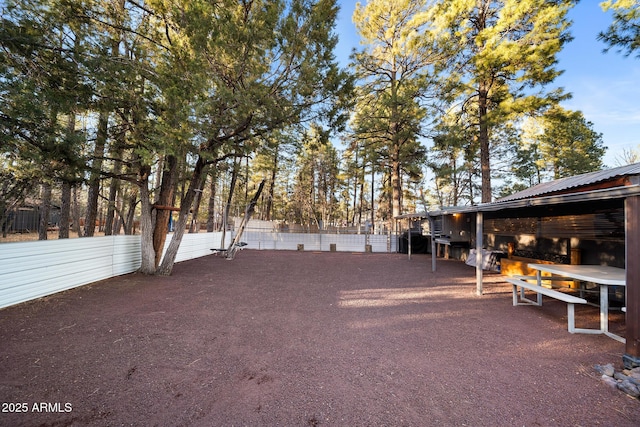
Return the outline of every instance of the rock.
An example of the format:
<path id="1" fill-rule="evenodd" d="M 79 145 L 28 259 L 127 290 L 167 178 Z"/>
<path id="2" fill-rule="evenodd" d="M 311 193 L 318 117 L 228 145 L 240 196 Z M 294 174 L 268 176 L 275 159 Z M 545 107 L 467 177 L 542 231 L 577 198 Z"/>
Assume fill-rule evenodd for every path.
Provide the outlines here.
<path id="1" fill-rule="evenodd" d="M 613 389 L 618 389 L 618 382 L 610 376 L 603 374 L 601 378 L 604 383 L 608 386 Z"/>
<path id="2" fill-rule="evenodd" d="M 618 388 L 627 394 L 637 399 L 640 395 L 640 391 L 636 385 L 626 379 L 618 384 Z"/>
<path id="3" fill-rule="evenodd" d="M 611 377 L 613 377 L 615 373 L 615 370 L 612 364 L 608 364 L 604 365 L 595 365 L 594 367 L 596 371 L 604 375 Z"/>
<path id="4" fill-rule="evenodd" d="M 628 381 L 629 379 L 630 378 L 621 372 L 617 372 L 615 373 L 614 373 L 613 377 L 618 380 L 623 381 Z"/>
<path id="5" fill-rule="evenodd" d="M 628 378 L 627 376 L 628 381 L 629 381 L 640 388 L 640 378 L 636 378 L 636 377 L 629 376 Z"/>

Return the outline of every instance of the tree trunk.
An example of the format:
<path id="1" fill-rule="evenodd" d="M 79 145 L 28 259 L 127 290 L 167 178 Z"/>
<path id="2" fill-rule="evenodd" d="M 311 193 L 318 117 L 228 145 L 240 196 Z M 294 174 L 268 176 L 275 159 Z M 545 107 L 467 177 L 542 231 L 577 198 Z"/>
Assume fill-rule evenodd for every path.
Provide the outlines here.
<path id="1" fill-rule="evenodd" d="M 89 180 L 88 192 L 87 209 L 84 236 L 89 237 L 94 237 L 96 219 L 97 221 L 98 200 L 100 188 L 100 176 L 104 154 L 104 150 L 106 143 L 108 127 L 108 113 L 102 111 L 99 116 L 96 140 L 93 156 L 92 167 Z"/>
<path id="2" fill-rule="evenodd" d="M 358 234 L 360 234 L 360 228 L 362 224 L 362 216 L 364 205 L 364 181 L 360 182 L 359 197 L 359 201 L 358 206 L 359 204 L 358 213 Z"/>
<path id="3" fill-rule="evenodd" d="M 105 221 L 105 235 L 119 234 L 117 228 L 116 223 L 118 220 L 115 214 L 118 212 L 117 205 L 118 193 L 119 195 L 121 185 L 120 180 L 116 177 L 121 173 L 122 165 L 122 160 L 121 162 L 123 142 L 122 140 L 123 136 L 118 138 L 117 145 L 111 152 L 112 157 L 116 159 L 113 166 L 111 182 L 109 187 L 108 206 Z"/>
<path id="4" fill-rule="evenodd" d="M 270 183 L 265 211 L 266 211 L 265 220 L 270 221 L 272 217 L 273 206 L 273 202 L 275 190 L 275 182 L 277 174 L 279 155 L 279 150 L 277 145 L 274 150 L 273 164 L 272 167 Z"/>
<path id="5" fill-rule="evenodd" d="M 39 240 L 47 240 L 48 236 L 47 232 L 50 213 L 51 199 L 52 188 L 50 183 L 42 183 L 42 198 L 40 207 L 39 230 L 38 228 L 39 236 Z"/>
<path id="6" fill-rule="evenodd" d="M 402 201 L 401 166 L 400 156 L 401 144 L 401 138 L 399 126 L 400 120 L 399 114 L 398 85 L 396 71 L 394 70 L 391 76 L 391 90 L 392 102 L 391 121 L 390 125 L 392 130 L 391 165 L 392 207 L 392 218 L 390 219 L 393 225 L 391 228 L 395 230 L 396 222 L 394 218 L 402 214 Z"/>
<path id="7" fill-rule="evenodd" d="M 226 229 L 231 207 L 234 192 L 237 179 L 238 171 L 238 164 L 234 159 L 234 164 L 232 174 L 227 201 L 225 207 L 223 218 L 224 223 L 223 225 L 223 234 Z"/>
<path id="8" fill-rule="evenodd" d="M 156 209 L 156 217 L 153 234 L 153 247 L 155 254 L 155 264 L 156 268 L 160 264 L 160 260 L 162 256 L 162 252 L 168 231 L 169 221 L 172 211 L 166 208 L 172 204 L 178 169 L 178 162 L 176 157 L 172 155 L 168 155 L 165 160 L 165 167 L 162 173 L 160 191 L 155 204 L 161 207 Z"/>
<path id="9" fill-rule="evenodd" d="M 138 272 L 145 274 L 154 274 L 156 269 L 155 262 L 155 253 L 153 247 L 153 231 L 152 210 L 148 185 L 148 181 L 150 170 L 147 166 L 141 166 L 139 188 L 140 188 L 141 210 L 140 220 L 141 232 L 141 266 Z"/>
<path id="10" fill-rule="evenodd" d="M 106 214 L 105 219 L 105 236 L 112 235 L 114 234 L 115 225 L 116 201 L 119 183 L 118 179 L 112 178 L 109 188 L 108 205 Z"/>
<path id="11" fill-rule="evenodd" d="M 453 195 L 452 206 L 459 206 L 459 196 L 461 192 L 460 186 L 460 182 L 458 178 L 458 174 L 457 161 L 456 156 L 452 156 L 452 177 L 453 187 L 452 191 Z"/>
<path id="12" fill-rule="evenodd" d="M 205 171 L 206 161 L 201 157 L 199 157 L 194 168 L 188 189 L 182 197 L 180 211 L 175 230 L 161 264 L 156 272 L 160 275 L 170 275 L 174 264 L 181 241 L 183 237 L 190 210 L 196 194 L 196 190 L 200 188 Z"/>
<path id="13" fill-rule="evenodd" d="M 74 186 L 73 189 L 73 229 L 79 237 L 82 233 L 82 228 L 80 224 L 80 208 L 78 200 L 78 186 Z"/>
<path id="14" fill-rule="evenodd" d="M 76 180 L 78 177 L 71 174 L 75 171 L 70 168 L 68 172 L 64 174 L 64 178 L 62 179 L 61 200 L 58 239 L 64 239 L 69 238 L 70 215 L 72 207 L 71 206 L 71 194 L 72 190 L 71 185 L 72 180 Z M 76 118 L 75 113 L 71 112 L 68 117 L 67 128 L 66 130 L 67 134 L 67 138 L 71 139 L 75 131 Z"/>
<path id="15" fill-rule="evenodd" d="M 203 174 L 200 182 L 195 190 L 196 190 L 195 198 L 193 204 L 192 214 L 192 218 L 189 230 L 189 233 L 198 233 L 200 228 L 198 220 L 199 212 L 202 199 L 202 187 L 206 184 L 202 181 L 206 180 L 206 174 Z"/>
<path id="16" fill-rule="evenodd" d="M 479 93 L 479 136 L 480 152 L 481 174 L 481 203 L 488 203 L 492 201 L 491 186 L 490 153 L 489 140 L 489 133 L 487 116 L 488 112 L 488 90 L 486 87 L 485 83 L 481 83 Z"/>
<path id="17" fill-rule="evenodd" d="M 374 188 L 375 180 L 375 170 L 373 162 L 372 161 L 371 169 L 372 167 L 371 174 L 371 218 L 370 233 L 373 233 L 374 229 L 375 219 L 374 205 L 375 199 L 374 201 L 375 195 L 375 186 Z M 425 210 L 426 212 L 426 208 L 425 206 Z"/>
<path id="18" fill-rule="evenodd" d="M 402 191 L 401 180 L 400 176 L 401 168 L 400 162 L 397 158 L 398 156 L 394 155 L 391 162 L 392 163 L 391 172 L 392 201 L 392 216 L 391 220 L 395 223 L 393 219 L 401 214 L 401 201 Z"/>
<path id="19" fill-rule="evenodd" d="M 358 151 L 356 147 L 355 156 L 355 169 L 356 173 L 354 175 L 353 199 L 353 217 L 351 223 L 353 226 L 357 222 L 355 221 L 357 209 L 358 197 L 357 199 L 358 183 L 359 176 L 358 159 Z M 347 222 L 349 219 L 347 216 Z"/>
<path id="20" fill-rule="evenodd" d="M 114 219 L 113 226 L 113 235 L 117 235 L 121 234 L 122 230 L 126 225 L 126 221 L 124 215 L 124 208 L 125 202 L 122 196 L 118 196 L 116 200 L 116 211 L 117 215 Z M 127 235 L 126 230 L 125 231 L 125 235 Z"/>
<path id="21" fill-rule="evenodd" d="M 217 175 L 215 167 L 214 171 L 211 175 L 210 194 L 208 203 L 207 220 L 207 232 L 213 232 L 215 229 L 215 203 L 216 193 Z"/>
<path id="22" fill-rule="evenodd" d="M 127 213 L 126 217 L 121 215 L 121 220 L 117 222 L 117 225 L 115 229 L 115 233 L 118 234 L 120 233 L 120 227 L 124 228 L 125 235 L 131 235 L 135 234 L 134 223 L 135 216 L 136 210 L 136 206 L 138 198 L 135 189 L 131 189 L 131 190 L 127 197 Z M 151 224 L 154 224 L 153 217 L 151 219 Z M 122 211 L 124 211 L 124 207 L 123 205 Z M 154 215 L 152 211 L 151 215 Z M 149 195 L 146 196 L 149 198 Z"/>
<path id="23" fill-rule="evenodd" d="M 67 181 L 62 181 L 61 202 L 61 208 L 58 239 L 64 239 L 69 238 L 70 215 L 71 209 L 71 184 Z"/>
<path id="24" fill-rule="evenodd" d="M 249 159 L 247 156 L 245 159 L 245 190 L 244 203 L 246 204 L 248 200 L 249 188 Z"/>

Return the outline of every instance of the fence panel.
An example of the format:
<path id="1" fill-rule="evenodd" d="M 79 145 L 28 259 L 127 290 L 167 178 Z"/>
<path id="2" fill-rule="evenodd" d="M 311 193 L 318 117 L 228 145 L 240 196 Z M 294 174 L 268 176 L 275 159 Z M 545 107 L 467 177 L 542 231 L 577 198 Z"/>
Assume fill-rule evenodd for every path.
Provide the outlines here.
<path id="1" fill-rule="evenodd" d="M 304 245 L 304 250 L 323 251 L 330 251 L 332 243 L 336 245 L 336 251 L 355 252 L 364 252 L 367 240 L 366 234 L 330 234 L 308 233 L 279 233 L 263 231 L 245 231 L 241 241 L 247 242 L 247 249 L 268 250 L 297 250 L 300 244 Z M 372 252 L 391 252 L 395 251 L 394 237 L 391 238 L 391 250 L 389 250 L 389 236 L 385 235 L 369 235 L 369 243 L 372 247 Z"/>
<path id="2" fill-rule="evenodd" d="M 112 276 L 116 276 L 130 273 L 139 269 L 141 264 L 141 241 L 140 236 L 134 236 L 116 236 L 114 243 L 113 262 L 113 271 Z"/>
<path id="3" fill-rule="evenodd" d="M 393 235 L 370 235 L 370 243 L 372 247 L 372 252 L 397 252 L 397 236 Z"/>
<path id="4" fill-rule="evenodd" d="M 278 249 L 277 240 L 278 242 L 278 233 L 265 231 L 245 231 L 243 235 L 241 240 L 247 244 L 246 249 L 268 250 L 274 250 Z M 295 250 L 296 248 L 291 249 Z"/>
<path id="5" fill-rule="evenodd" d="M 321 251 L 321 235 L 308 233 L 278 233 L 277 235 L 276 250 L 297 250 L 299 244 L 304 245 L 304 251 Z"/>
<path id="6" fill-rule="evenodd" d="M 222 235 L 222 232 L 214 232 L 212 233 L 191 233 L 184 234 L 176 258 L 175 262 L 179 262 L 208 255 L 212 253 L 211 248 L 219 248 Z M 167 249 L 172 236 L 168 234 L 163 251 L 163 257 Z M 231 242 L 231 233 L 227 233 L 225 237 L 225 248 Z"/>
<path id="7" fill-rule="evenodd" d="M 141 263 L 141 243 L 140 236 L 107 236 L 103 237 L 10 243 L 0 244 L 0 308 L 16 304 L 116 276 L 133 272 L 139 268 Z M 185 234 L 176 258 L 176 262 L 211 254 L 211 249 L 220 246 L 221 233 Z M 226 240 L 230 242 L 231 237 L 230 232 Z M 169 234 L 165 249 L 170 239 Z"/>
<path id="8" fill-rule="evenodd" d="M 0 307 L 11 305 L 31 299 L 40 297 L 108 278 L 113 276 L 113 255 L 115 236 L 84 239 L 71 239 L 31 242 L 9 243 L 0 245 L 0 295 Z"/>
<path id="9" fill-rule="evenodd" d="M 322 242 L 322 251 L 331 251 L 331 245 L 335 245 L 335 250 L 339 252 L 365 252 L 366 237 L 365 235 L 349 234 L 345 234 L 341 235 L 337 234 L 331 235 L 323 235 Z"/>
<path id="10" fill-rule="evenodd" d="M 37 298 L 112 277 L 133 272 L 139 268 L 141 263 L 141 245 L 140 236 L 109 236 L 100 237 L 0 244 L 0 308 Z M 242 240 L 248 244 L 246 248 L 265 250 L 297 250 L 299 245 L 304 245 L 304 251 L 329 251 L 333 243 L 338 251 L 365 252 L 366 235 L 295 233 L 278 233 L 267 231 L 246 231 Z M 208 233 L 184 234 L 175 262 L 178 262 L 211 254 L 211 248 L 220 248 L 221 232 Z M 370 235 L 369 240 L 373 252 L 388 252 L 388 237 L 384 235 Z M 232 238 L 232 233 L 227 233 L 223 247 L 227 247 Z M 395 251 L 395 237 L 390 242 L 391 251 Z M 169 234 L 165 247 L 165 252 L 171 238 Z"/>

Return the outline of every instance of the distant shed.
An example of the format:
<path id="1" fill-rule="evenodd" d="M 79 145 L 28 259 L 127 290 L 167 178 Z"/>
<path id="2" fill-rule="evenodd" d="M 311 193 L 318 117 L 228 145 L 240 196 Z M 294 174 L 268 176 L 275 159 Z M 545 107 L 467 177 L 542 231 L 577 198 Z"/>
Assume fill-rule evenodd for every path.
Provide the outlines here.
<path id="1" fill-rule="evenodd" d="M 2 233 L 27 233 L 36 231 L 39 229 L 41 218 L 41 209 L 39 205 L 33 204 L 24 204 L 7 212 L 5 220 L 0 224 Z M 48 224 L 51 226 L 58 226 L 60 218 L 60 206 L 51 206 L 49 214 Z"/>

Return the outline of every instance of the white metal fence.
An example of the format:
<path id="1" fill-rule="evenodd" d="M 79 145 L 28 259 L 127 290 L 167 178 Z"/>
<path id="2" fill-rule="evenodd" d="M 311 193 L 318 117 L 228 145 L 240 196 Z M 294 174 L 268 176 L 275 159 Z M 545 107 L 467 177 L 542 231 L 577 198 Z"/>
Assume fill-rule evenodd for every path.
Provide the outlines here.
<path id="1" fill-rule="evenodd" d="M 109 236 L 101 237 L 8 243 L 0 244 L 0 308 L 5 307 L 116 276 L 133 272 L 140 267 L 141 259 L 140 236 Z M 247 248 L 262 250 L 298 250 L 302 244 L 305 251 L 337 251 L 364 252 L 369 244 L 372 252 L 396 252 L 396 239 L 385 235 L 340 235 L 297 233 L 253 232 L 247 231 L 241 240 L 247 243 Z M 210 233 L 185 234 L 176 258 L 178 262 L 211 254 L 211 248 L 221 248 L 222 232 Z M 229 244 L 232 237 L 231 233 L 227 233 L 223 247 Z M 165 251 L 169 240 L 168 236 Z"/>
<path id="2" fill-rule="evenodd" d="M 112 277 L 133 272 L 140 267 L 141 259 L 140 236 L 109 236 L 103 237 L 10 243 L 0 244 L 0 308 L 12 305 Z M 210 248 L 220 246 L 221 233 L 208 233 L 204 234 L 188 234 L 184 237 L 175 261 L 181 261 L 206 255 L 211 253 Z"/>
<path id="3" fill-rule="evenodd" d="M 371 252 L 396 252 L 396 238 L 386 235 L 341 234 L 305 233 L 282 233 L 263 231 L 245 231 L 241 240 L 247 244 L 247 248 L 262 250 L 299 250 L 299 245 L 303 245 L 304 250 L 321 251 L 329 251 L 333 249 L 338 252 L 342 251 L 349 252 L 362 252 L 366 251 L 366 245 L 371 245 Z"/>

